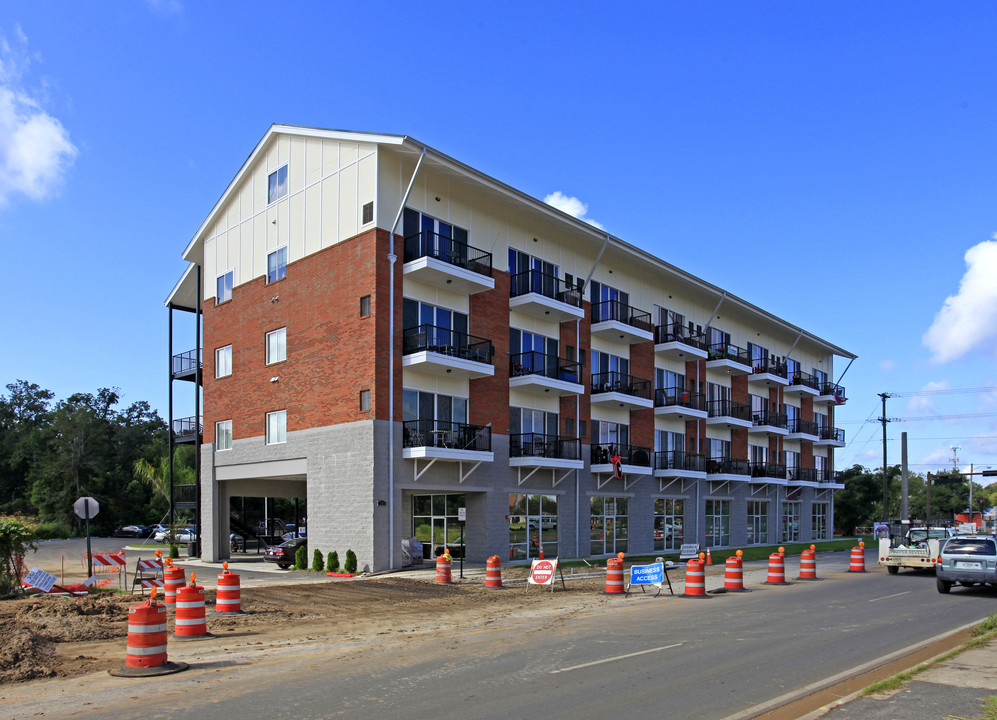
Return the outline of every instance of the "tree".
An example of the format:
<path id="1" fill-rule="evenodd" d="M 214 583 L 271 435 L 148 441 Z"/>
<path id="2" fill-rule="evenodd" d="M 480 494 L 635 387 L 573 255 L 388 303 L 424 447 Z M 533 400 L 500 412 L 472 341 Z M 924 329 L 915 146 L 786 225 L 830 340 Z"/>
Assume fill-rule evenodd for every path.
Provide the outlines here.
<path id="1" fill-rule="evenodd" d="M 869 526 L 875 521 L 881 519 L 882 499 L 882 475 L 868 472 L 865 468 L 856 464 L 842 473 L 841 481 L 845 486 L 844 490 L 838 492 L 835 497 L 835 524 L 848 535 L 857 527 Z"/>
<path id="2" fill-rule="evenodd" d="M 7 385 L 8 395 L 0 397 L 0 509 L 19 512 L 31 512 L 32 508 L 28 499 L 30 488 L 29 474 L 32 467 L 46 451 L 41 432 L 51 421 L 50 403 L 54 395 L 51 391 L 42 389 L 38 385 L 22 380 Z"/>

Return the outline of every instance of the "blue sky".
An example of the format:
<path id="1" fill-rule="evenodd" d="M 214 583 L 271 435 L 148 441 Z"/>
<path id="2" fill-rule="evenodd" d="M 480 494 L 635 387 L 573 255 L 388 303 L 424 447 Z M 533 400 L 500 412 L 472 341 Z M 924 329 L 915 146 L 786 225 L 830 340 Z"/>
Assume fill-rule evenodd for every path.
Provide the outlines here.
<path id="1" fill-rule="evenodd" d="M 0 354 L 0 386 L 24 378 L 64 396 L 105 386 L 120 386 L 125 402 L 145 399 L 167 415 L 167 315 L 162 303 L 184 268 L 180 252 L 271 122 L 409 135 L 540 199 L 559 192 L 607 230 L 860 356 L 842 380 L 850 399 L 836 417 L 850 439 L 835 465 L 881 466 L 878 392 L 900 393 L 889 401 L 889 452 L 891 464 L 899 460 L 899 433 L 908 432 L 912 469 L 922 472 L 949 464 L 956 444 L 961 465 L 997 465 L 997 61 L 997 6 L 984 2 L 932 2 L 382 3 L 6 2 L 0 12 L 0 242 L 10 268 L 0 321 L 6 351 Z"/>

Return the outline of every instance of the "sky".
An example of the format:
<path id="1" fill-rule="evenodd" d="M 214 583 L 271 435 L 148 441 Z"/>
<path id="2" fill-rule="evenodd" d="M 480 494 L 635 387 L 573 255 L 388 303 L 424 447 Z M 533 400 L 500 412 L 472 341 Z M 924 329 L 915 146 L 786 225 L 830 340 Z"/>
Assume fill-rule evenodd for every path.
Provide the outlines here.
<path id="1" fill-rule="evenodd" d="M 990 2 L 602 2 L 210 3 L 170 0 L 67 2 L 13 0 L 0 6 L 0 248 L 11 263 L 1 315 L 0 388 L 21 378 L 53 391 L 57 398 L 117 386 L 125 404 L 145 399 L 167 417 L 168 321 L 164 301 L 185 267 L 180 254 L 255 145 L 273 123 L 409 135 L 509 185 L 604 227 L 608 231 L 859 356 L 841 379 L 849 400 L 835 416 L 849 443 L 836 453 L 835 468 L 882 466 L 881 393 L 888 393 L 888 463 L 899 463 L 901 432 L 908 435 L 910 468 L 922 473 L 952 466 L 955 445 L 960 468 L 997 467 L 997 61 L 997 6 Z M 848 364 L 837 360 L 835 381 Z"/>

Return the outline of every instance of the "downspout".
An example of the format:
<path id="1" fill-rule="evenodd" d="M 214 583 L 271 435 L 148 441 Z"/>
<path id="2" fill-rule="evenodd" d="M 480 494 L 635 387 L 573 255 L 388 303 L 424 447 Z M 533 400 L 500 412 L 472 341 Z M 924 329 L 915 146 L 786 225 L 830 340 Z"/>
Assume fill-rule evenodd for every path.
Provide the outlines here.
<path id="1" fill-rule="evenodd" d="M 388 471 L 389 493 L 388 503 L 389 525 L 389 567 L 394 570 L 395 564 L 394 513 L 394 469 L 395 461 L 394 428 L 394 370 L 395 340 L 395 315 L 394 311 L 395 297 L 395 265 L 397 258 L 395 251 L 395 231 L 400 220 L 406 203 L 427 151 L 424 146 L 389 232 L 389 252 L 387 258 L 390 264 L 389 281 L 389 352 L 388 379 L 389 434 Z"/>
<path id="2" fill-rule="evenodd" d="M 202 379 L 201 369 L 202 319 L 202 284 L 201 265 L 196 265 L 196 274 L 195 333 L 196 338 L 195 347 L 195 477 L 196 481 L 195 512 L 195 546 L 198 558 L 202 557 L 202 542 L 201 521 L 202 505 L 201 501 L 202 469 L 201 451 L 202 447 L 201 387 Z"/>
<path id="3" fill-rule="evenodd" d="M 169 302 L 168 307 L 169 342 L 168 349 L 169 366 L 168 371 L 169 382 L 168 389 L 169 441 L 168 445 L 169 459 L 169 528 L 174 527 L 175 523 L 173 497 L 174 499 L 174 450 L 173 413 L 173 363 L 172 359 L 173 349 L 173 304 Z"/>

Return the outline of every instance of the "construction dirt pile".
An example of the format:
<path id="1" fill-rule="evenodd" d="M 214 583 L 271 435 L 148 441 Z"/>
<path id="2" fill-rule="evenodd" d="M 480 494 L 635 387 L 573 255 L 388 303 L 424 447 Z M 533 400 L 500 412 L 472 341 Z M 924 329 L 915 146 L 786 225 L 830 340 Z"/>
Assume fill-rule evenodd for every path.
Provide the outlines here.
<path id="1" fill-rule="evenodd" d="M 212 617 L 215 592 L 207 589 L 208 629 L 217 639 L 205 642 L 224 643 L 225 647 L 280 646 L 327 637 L 350 640 L 390 633 L 408 633 L 467 627 L 520 613 L 534 606 L 571 608 L 600 602 L 599 592 L 605 584 L 605 577 L 574 578 L 563 589 L 558 582 L 556 592 L 517 585 L 500 589 L 485 589 L 479 581 L 447 585 L 407 578 L 360 578 L 319 584 L 283 585 L 242 589 L 243 616 Z M 86 597 L 37 596 L 0 602 L 0 684 L 52 677 L 68 677 L 121 667 L 125 660 L 128 607 L 144 600 L 134 595 L 103 591 Z M 173 636 L 172 612 L 167 632 Z M 171 654 L 177 645 L 170 642 Z"/>

